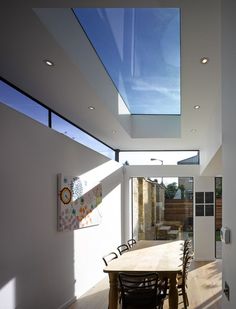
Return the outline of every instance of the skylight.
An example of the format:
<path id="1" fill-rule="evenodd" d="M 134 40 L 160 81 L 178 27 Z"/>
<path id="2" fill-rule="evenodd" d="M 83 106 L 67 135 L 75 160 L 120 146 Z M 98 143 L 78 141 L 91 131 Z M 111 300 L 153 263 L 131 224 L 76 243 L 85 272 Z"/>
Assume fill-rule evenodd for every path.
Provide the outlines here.
<path id="1" fill-rule="evenodd" d="M 177 8 L 78 8 L 73 11 L 100 59 L 131 114 L 180 114 L 180 10 Z"/>

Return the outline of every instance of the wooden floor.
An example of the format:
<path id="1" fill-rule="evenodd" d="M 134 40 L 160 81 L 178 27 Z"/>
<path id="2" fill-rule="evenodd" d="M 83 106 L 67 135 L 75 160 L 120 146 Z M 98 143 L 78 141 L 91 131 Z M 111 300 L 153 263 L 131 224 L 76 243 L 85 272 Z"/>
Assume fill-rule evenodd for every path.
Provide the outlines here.
<path id="1" fill-rule="evenodd" d="M 217 260 L 212 262 L 197 262 L 193 261 L 191 267 L 191 271 L 189 272 L 188 283 L 188 294 L 190 306 L 187 308 L 192 309 L 221 309 L 221 297 L 222 285 L 221 260 Z M 108 282 L 107 278 L 100 282 L 89 291 L 81 297 L 72 305 L 67 309 L 108 309 L 108 293 L 109 289 Z M 178 309 L 183 309 L 182 297 L 180 295 L 179 300 L 179 305 Z M 166 300 L 164 304 L 164 309 L 168 309 L 168 300 Z"/>

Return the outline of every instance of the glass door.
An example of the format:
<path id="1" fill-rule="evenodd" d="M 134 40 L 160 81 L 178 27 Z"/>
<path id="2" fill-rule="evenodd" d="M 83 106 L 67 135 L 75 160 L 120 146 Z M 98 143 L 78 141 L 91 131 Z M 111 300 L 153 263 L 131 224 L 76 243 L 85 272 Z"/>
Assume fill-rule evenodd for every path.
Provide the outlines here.
<path id="1" fill-rule="evenodd" d="M 132 179 L 133 208 L 133 236 L 138 240 L 144 239 L 145 240 L 172 240 L 189 238 L 193 239 L 193 177 L 181 177 L 169 178 L 165 177 L 159 178 L 150 178 L 138 177 Z"/>

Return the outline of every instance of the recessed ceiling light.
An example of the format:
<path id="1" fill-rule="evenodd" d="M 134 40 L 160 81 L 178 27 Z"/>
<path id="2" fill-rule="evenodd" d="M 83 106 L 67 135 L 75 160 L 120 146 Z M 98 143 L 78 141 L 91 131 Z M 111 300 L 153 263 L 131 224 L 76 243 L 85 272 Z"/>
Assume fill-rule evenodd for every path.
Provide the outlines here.
<path id="1" fill-rule="evenodd" d="M 194 109 L 198 110 L 196 109 L 200 109 L 200 105 L 196 105 L 195 104 Z"/>
<path id="2" fill-rule="evenodd" d="M 91 106 L 89 106 L 88 109 L 91 110 L 95 110 L 95 107 Z"/>
<path id="3" fill-rule="evenodd" d="M 55 65 L 54 64 L 51 60 L 47 59 L 44 59 L 43 62 L 47 65 L 51 67 Z"/>
<path id="4" fill-rule="evenodd" d="M 190 129 L 191 133 L 196 133 L 197 131 L 197 129 L 191 129 L 191 131 Z"/>
<path id="5" fill-rule="evenodd" d="M 202 57 L 200 60 L 201 63 L 203 64 L 207 64 L 209 62 L 209 58 L 207 57 Z"/>
<path id="6" fill-rule="evenodd" d="M 52 62 L 52 61 L 48 59 L 44 59 L 43 62 L 50 67 L 53 67 L 54 66 L 54 62 Z"/>

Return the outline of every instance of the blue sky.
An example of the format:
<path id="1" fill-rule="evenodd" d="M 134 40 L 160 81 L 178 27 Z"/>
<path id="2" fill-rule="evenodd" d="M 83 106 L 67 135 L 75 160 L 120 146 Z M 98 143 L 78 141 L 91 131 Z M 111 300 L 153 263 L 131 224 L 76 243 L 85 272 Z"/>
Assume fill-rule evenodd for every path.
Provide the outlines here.
<path id="1" fill-rule="evenodd" d="M 44 107 L 38 103 L 2 81 L 0 81 L 0 102 L 1 102 L 16 110 L 41 123 L 48 126 L 48 109 Z M 115 160 L 115 155 L 113 150 L 96 139 L 85 132 L 81 130 L 67 121 L 53 113 L 52 114 L 51 124 L 53 129 L 92 149 L 109 157 Z"/>
<path id="2" fill-rule="evenodd" d="M 123 99 L 132 114 L 180 114 L 180 11 L 176 8 L 108 8 L 79 8 L 74 10 L 79 21 Z"/>

